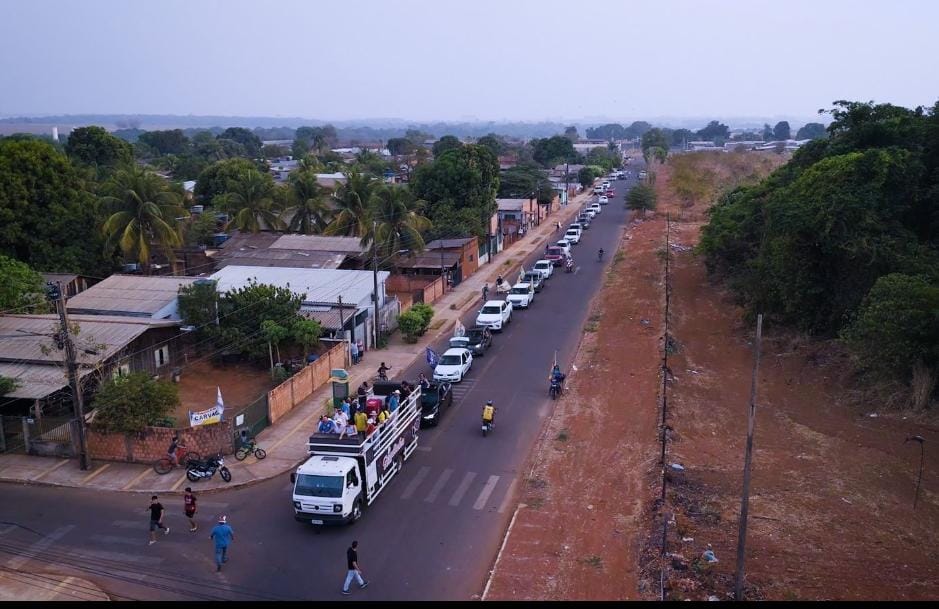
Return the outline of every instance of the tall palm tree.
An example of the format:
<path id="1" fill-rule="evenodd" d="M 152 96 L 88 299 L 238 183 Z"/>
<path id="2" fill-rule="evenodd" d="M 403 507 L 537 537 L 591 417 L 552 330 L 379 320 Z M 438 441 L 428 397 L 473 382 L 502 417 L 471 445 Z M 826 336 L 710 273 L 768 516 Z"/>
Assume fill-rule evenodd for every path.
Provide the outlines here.
<path id="1" fill-rule="evenodd" d="M 126 258 L 135 258 L 149 272 L 151 244 L 156 243 L 172 263 L 176 260 L 171 250 L 182 243 L 179 220 L 189 215 L 183 208 L 180 196 L 170 190 L 168 183 L 159 176 L 136 166 L 131 165 L 118 170 L 103 187 L 104 196 L 99 200 L 110 212 L 102 227 L 108 248 L 119 246 Z"/>
<path id="2" fill-rule="evenodd" d="M 233 226 L 241 232 L 260 232 L 262 220 L 270 229 L 280 229 L 283 225 L 280 216 L 281 205 L 278 199 L 278 193 L 271 177 L 256 170 L 246 170 L 239 173 L 235 179 L 228 181 L 227 192 L 223 195 L 224 201 L 223 207 L 233 215 L 225 227 Z"/>
<path id="3" fill-rule="evenodd" d="M 330 190 L 318 184 L 314 171 L 302 170 L 291 174 L 288 195 L 288 201 L 293 214 L 288 227 L 288 231 L 306 234 L 322 233 L 327 225 L 332 212 L 329 203 Z"/>
<path id="4" fill-rule="evenodd" d="M 334 203 L 337 209 L 331 223 L 327 227 L 324 232 L 329 235 L 364 237 L 370 229 L 369 202 L 376 183 L 369 176 L 353 171 L 348 174 L 346 182 L 338 187 L 334 195 Z"/>
<path id="5" fill-rule="evenodd" d="M 416 211 L 424 202 L 415 201 L 407 186 L 382 185 L 376 189 L 370 202 L 370 207 L 374 221 L 373 225 L 363 237 L 362 244 L 377 249 L 377 254 L 382 257 L 388 257 L 403 249 L 409 249 L 416 252 L 424 249 L 423 232 L 430 228 L 431 222 Z"/>

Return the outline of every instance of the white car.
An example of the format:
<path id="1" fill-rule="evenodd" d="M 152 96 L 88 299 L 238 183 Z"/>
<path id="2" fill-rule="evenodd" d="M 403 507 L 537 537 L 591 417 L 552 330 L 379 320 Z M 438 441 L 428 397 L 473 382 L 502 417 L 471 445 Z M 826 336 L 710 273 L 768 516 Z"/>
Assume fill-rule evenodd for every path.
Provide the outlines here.
<path id="1" fill-rule="evenodd" d="M 593 208 L 588 206 L 582 213 L 587 214 L 588 218 L 592 220 L 593 220 L 597 213 Z"/>
<path id="2" fill-rule="evenodd" d="M 534 298 L 535 293 L 532 284 L 527 282 L 521 282 L 514 285 L 511 289 L 507 297 L 508 301 L 512 303 L 513 309 L 518 308 L 528 308 Z"/>
<path id="3" fill-rule="evenodd" d="M 542 259 L 535 262 L 533 269 L 534 270 L 541 273 L 546 280 L 552 276 L 554 267 L 551 261 Z"/>
<path id="4" fill-rule="evenodd" d="M 450 348 L 441 356 L 439 361 L 433 372 L 433 380 L 440 382 L 449 382 L 453 383 L 460 382 L 470 369 L 473 361 L 472 353 L 467 348 Z"/>
<path id="5" fill-rule="evenodd" d="M 582 232 L 585 228 L 579 221 L 573 223 L 569 225 L 569 229 L 576 229 L 577 231 L 582 233 Z"/>
<path id="6" fill-rule="evenodd" d="M 598 199 L 597 203 L 600 204 L 604 204 L 608 203 L 608 198 L 607 196 L 603 196 L 601 195 Z"/>
<path id="7" fill-rule="evenodd" d="M 602 212 L 602 208 L 600 204 L 598 203 L 592 203 L 588 208 L 588 210 L 592 211 L 596 214 L 600 214 Z"/>
<path id="8" fill-rule="evenodd" d="M 581 238 L 581 234 L 579 230 L 575 229 L 568 229 L 565 234 L 564 238 L 573 244 L 578 244 Z"/>
<path id="9" fill-rule="evenodd" d="M 570 256 L 571 248 L 571 243 L 566 239 L 561 239 L 557 241 L 555 245 L 563 250 L 565 256 Z"/>
<path id="10" fill-rule="evenodd" d="M 511 322 L 512 306 L 511 302 L 499 300 L 488 300 L 479 311 L 476 320 L 476 325 L 490 328 L 492 330 L 501 331 L 505 325 Z"/>
<path id="11" fill-rule="evenodd" d="M 606 181 L 602 183 L 602 185 L 605 190 L 610 188 L 611 187 L 611 183 L 608 181 Z"/>

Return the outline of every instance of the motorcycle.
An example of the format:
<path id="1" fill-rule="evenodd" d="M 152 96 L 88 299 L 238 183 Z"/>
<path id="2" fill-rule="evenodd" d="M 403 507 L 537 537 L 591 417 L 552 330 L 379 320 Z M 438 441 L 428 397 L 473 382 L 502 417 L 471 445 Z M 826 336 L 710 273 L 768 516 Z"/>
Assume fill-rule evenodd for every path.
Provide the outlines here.
<path id="1" fill-rule="evenodd" d="M 493 430 L 494 425 L 494 421 L 487 421 L 483 420 L 481 429 L 484 437 Z"/>
<path id="2" fill-rule="evenodd" d="M 225 482 L 230 482 L 232 477 L 230 472 L 226 466 L 225 468 L 223 459 L 220 455 L 215 457 L 210 457 L 203 461 L 195 462 L 191 462 L 188 467 L 186 473 L 188 480 L 195 482 L 201 480 L 207 480 L 212 478 L 217 470 Z"/>
<path id="3" fill-rule="evenodd" d="M 567 273 L 573 273 L 574 263 L 572 258 L 568 258 L 565 264 L 565 269 Z"/>
<path id="4" fill-rule="evenodd" d="M 561 392 L 561 382 L 556 378 L 551 380 L 549 388 L 549 394 L 552 399 L 557 399 Z"/>

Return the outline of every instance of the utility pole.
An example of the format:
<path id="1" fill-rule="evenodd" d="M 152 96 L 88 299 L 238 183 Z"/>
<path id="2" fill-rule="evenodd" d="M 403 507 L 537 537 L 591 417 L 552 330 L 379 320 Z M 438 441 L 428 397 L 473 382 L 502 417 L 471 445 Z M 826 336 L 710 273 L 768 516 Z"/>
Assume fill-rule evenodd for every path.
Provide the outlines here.
<path id="1" fill-rule="evenodd" d="M 66 307 L 65 294 L 60 281 L 56 283 L 55 301 L 61 324 L 56 343 L 64 347 L 69 381 L 72 390 L 74 411 L 77 419 L 79 454 L 79 464 L 81 470 L 88 470 L 88 464 L 87 447 L 85 433 L 85 422 L 83 408 L 83 398 L 79 381 L 78 369 L 75 346 L 71 338 Z"/>
<path id="2" fill-rule="evenodd" d="M 750 480 L 756 403 L 756 388 L 761 352 L 762 314 L 758 314 L 755 342 L 754 364 L 752 371 L 750 396 L 748 414 L 747 437 L 745 455 L 744 474 L 740 516 L 738 528 L 738 537 L 735 585 L 735 600 L 739 601 L 743 600 L 745 550 Z"/>
<path id="3" fill-rule="evenodd" d="M 342 306 L 342 298 L 340 294 L 337 299 L 339 305 L 340 325 L 340 330 L 341 338 L 345 341 L 345 330 L 344 326 L 345 326 L 344 318 Z"/>
<path id="4" fill-rule="evenodd" d="M 377 221 L 373 221 L 373 277 L 374 299 L 373 333 L 374 337 L 374 348 L 378 349 L 379 337 L 378 314 L 379 305 L 378 284 L 378 261 L 377 228 Z"/>

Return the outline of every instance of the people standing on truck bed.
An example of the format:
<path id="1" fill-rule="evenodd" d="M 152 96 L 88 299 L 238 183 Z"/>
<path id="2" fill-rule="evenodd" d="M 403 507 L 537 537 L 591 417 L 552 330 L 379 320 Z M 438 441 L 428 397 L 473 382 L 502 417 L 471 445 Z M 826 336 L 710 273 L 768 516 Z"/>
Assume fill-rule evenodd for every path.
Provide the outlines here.
<path id="1" fill-rule="evenodd" d="M 367 424 L 368 418 L 365 412 L 364 408 L 358 409 L 354 417 L 355 427 L 360 436 L 364 436 L 365 432 L 367 428 Z"/>
<path id="2" fill-rule="evenodd" d="M 400 399 L 401 391 L 397 389 L 392 392 L 392 394 L 387 398 L 388 408 L 392 413 L 396 411 L 400 404 Z"/>
<path id="3" fill-rule="evenodd" d="M 368 390 L 368 382 L 364 380 L 357 390 L 357 394 L 359 406 L 363 409 L 365 408 L 367 398 Z"/>

